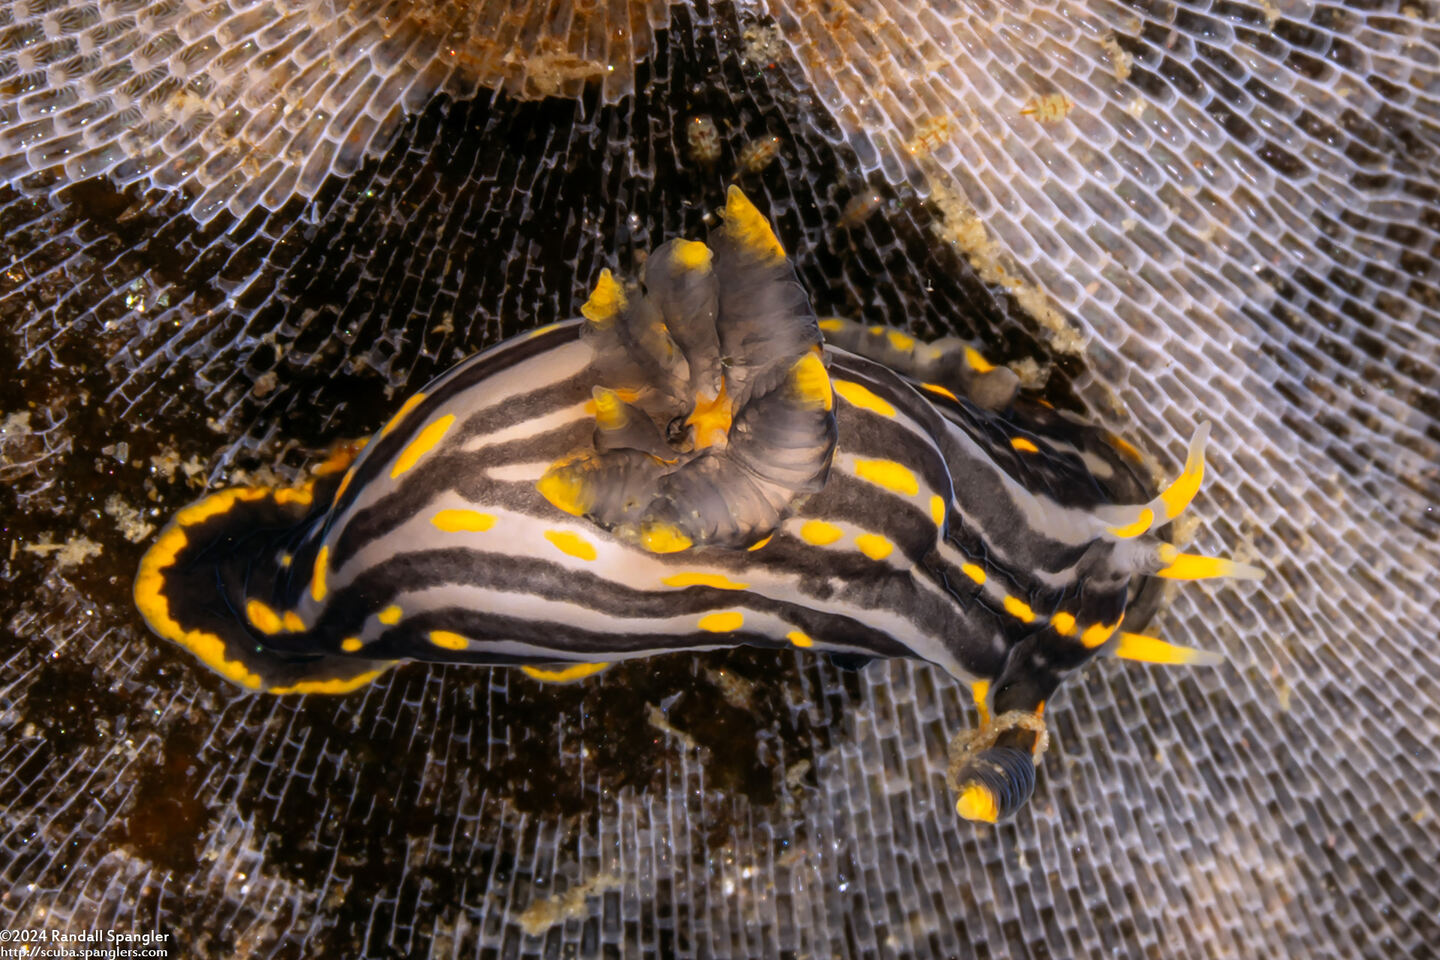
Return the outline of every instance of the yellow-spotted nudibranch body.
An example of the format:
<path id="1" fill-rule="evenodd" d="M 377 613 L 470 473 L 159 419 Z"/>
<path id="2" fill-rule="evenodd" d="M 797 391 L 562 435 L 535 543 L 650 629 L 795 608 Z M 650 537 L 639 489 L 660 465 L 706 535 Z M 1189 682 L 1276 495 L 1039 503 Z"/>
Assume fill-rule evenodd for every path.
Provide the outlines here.
<path id="1" fill-rule="evenodd" d="M 148 625 L 245 689 L 275 692 L 349 692 L 402 660 L 515 664 L 540 680 L 574 681 L 620 659 L 746 643 L 850 655 L 924 658 L 974 686 L 991 736 L 959 764 L 960 813 L 983 820 L 1008 814 L 1029 796 L 1037 735 L 1035 717 L 1064 674 L 1104 650 L 1147 660 L 1195 660 L 1197 653 L 1119 630 L 1128 604 L 1151 578 L 1254 574 L 1236 563 L 1179 553 L 1156 533 L 1194 497 L 1203 467 L 1201 429 L 1180 479 L 1154 498 L 1127 444 L 1045 409 L 1015 407 L 1013 374 L 990 366 L 968 344 L 923 344 L 898 331 L 818 320 L 767 220 L 732 186 L 721 227 L 706 243 L 673 239 L 648 258 L 641 287 L 602 273 L 578 319 L 538 330 L 466 360 L 409 398 L 352 462 L 328 462 L 303 489 L 224 489 L 180 511 L 142 561 L 134 592 Z"/>

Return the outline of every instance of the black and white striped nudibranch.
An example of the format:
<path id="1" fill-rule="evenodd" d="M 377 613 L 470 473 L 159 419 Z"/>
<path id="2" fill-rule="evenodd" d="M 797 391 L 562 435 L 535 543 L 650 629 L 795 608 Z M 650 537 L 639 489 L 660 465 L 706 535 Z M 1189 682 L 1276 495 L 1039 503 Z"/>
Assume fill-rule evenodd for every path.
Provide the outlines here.
<path id="1" fill-rule="evenodd" d="M 1028 798 L 1044 730 L 1038 714 L 1064 674 L 1103 651 L 1148 661 L 1193 662 L 1204 655 L 1119 629 L 1127 607 L 1152 577 L 1259 576 L 1253 567 L 1180 553 L 1156 533 L 1190 503 L 1202 480 L 1204 427 L 1195 436 L 1181 477 L 1152 500 L 1132 447 L 1044 408 L 1016 406 L 1014 377 L 963 343 L 922 344 L 900 331 L 817 319 L 768 221 L 732 186 L 721 227 L 708 244 L 674 239 L 649 256 L 639 287 L 602 273 L 579 319 L 541 329 L 468 359 L 411 397 L 352 461 L 336 456 L 299 489 L 225 489 L 181 510 L 140 563 L 134 597 L 149 626 L 243 688 L 275 692 L 350 692 L 403 660 L 521 665 L 538 680 L 576 680 L 620 659 L 741 644 L 929 660 L 971 685 L 985 723 L 951 770 L 964 816 L 995 821 Z"/>

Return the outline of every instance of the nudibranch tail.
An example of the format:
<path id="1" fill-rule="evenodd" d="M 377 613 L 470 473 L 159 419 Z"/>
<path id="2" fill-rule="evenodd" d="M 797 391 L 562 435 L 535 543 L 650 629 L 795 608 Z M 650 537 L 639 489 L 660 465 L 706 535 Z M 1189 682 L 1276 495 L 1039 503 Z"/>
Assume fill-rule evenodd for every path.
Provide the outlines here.
<path id="1" fill-rule="evenodd" d="M 622 288 L 606 270 L 601 276 L 583 311 L 589 321 L 582 336 L 595 352 L 595 432 L 588 447 L 573 451 L 552 464 L 536 487 L 554 505 L 657 552 L 674 552 L 694 546 L 747 546 L 771 534 L 799 496 L 819 490 L 826 480 L 837 436 L 831 391 L 814 313 L 771 226 L 737 187 L 730 187 L 722 225 L 708 243 L 672 239 L 647 260 L 643 288 Z"/>

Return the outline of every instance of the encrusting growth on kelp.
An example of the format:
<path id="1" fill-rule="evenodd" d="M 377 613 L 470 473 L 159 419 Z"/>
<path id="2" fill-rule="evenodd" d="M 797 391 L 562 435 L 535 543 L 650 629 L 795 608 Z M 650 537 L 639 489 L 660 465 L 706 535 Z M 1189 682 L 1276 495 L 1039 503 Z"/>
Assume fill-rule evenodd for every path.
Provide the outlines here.
<path id="1" fill-rule="evenodd" d="M 923 658 L 973 686 L 983 726 L 956 749 L 950 776 L 962 816 L 994 822 L 1026 802 L 1045 740 L 1041 709 L 1064 675 L 1101 652 L 1153 662 L 1202 662 L 1208 655 L 1120 629 L 1127 606 L 1153 578 L 1258 577 L 1258 571 L 1239 563 L 1181 553 L 1155 532 L 1187 506 L 1200 486 L 1206 425 L 1199 428 L 1180 478 L 1152 499 L 1129 444 L 1042 407 L 1016 402 L 1014 376 L 959 340 L 927 345 L 900 331 L 817 319 L 781 244 L 764 216 L 732 186 L 721 226 L 707 243 L 672 239 L 648 258 L 641 286 L 601 273 L 578 319 L 544 327 L 466 360 L 411 397 L 364 448 L 333 459 L 300 489 L 223 489 L 180 511 L 141 561 L 135 601 L 151 628 L 243 688 L 278 693 L 347 693 L 403 660 L 515 665 L 542 682 L 577 682 L 615 660 L 744 643 L 847 655 Z"/>

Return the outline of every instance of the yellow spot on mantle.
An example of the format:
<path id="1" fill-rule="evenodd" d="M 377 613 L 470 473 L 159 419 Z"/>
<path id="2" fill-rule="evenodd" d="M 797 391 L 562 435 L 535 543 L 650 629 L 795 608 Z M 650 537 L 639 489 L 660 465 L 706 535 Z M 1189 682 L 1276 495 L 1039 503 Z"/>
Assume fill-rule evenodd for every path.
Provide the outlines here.
<path id="1" fill-rule="evenodd" d="M 870 559 L 878 561 L 886 558 L 894 551 L 894 544 L 883 536 L 876 534 L 862 534 L 855 538 L 856 547 Z"/>
<path id="2" fill-rule="evenodd" d="M 758 551 L 770 543 L 774 535 L 770 534 L 748 547 L 746 551 L 751 552 Z"/>
<path id="3" fill-rule="evenodd" d="M 837 332 L 845 328 L 845 321 L 841 319 L 832 317 L 819 320 L 818 325 L 819 329 L 825 332 Z"/>
<path id="4" fill-rule="evenodd" d="M 787 633 L 787 639 L 795 646 L 801 648 L 808 648 L 812 647 L 814 642 L 812 638 L 802 631 L 795 630 Z"/>
<path id="5" fill-rule="evenodd" d="M 746 590 L 749 584 L 733 581 L 724 575 L 699 572 L 683 572 L 663 578 L 662 583 L 668 586 L 676 587 L 707 586 L 719 589 L 734 590 Z"/>
<path id="6" fill-rule="evenodd" d="M 622 309 L 626 306 L 626 299 L 623 288 L 615 280 L 609 269 L 602 270 L 585 304 L 581 308 L 582 315 L 592 323 L 601 326 L 607 323 Z"/>
<path id="7" fill-rule="evenodd" d="M 930 392 L 947 398 L 958 403 L 959 399 L 955 393 L 947 388 L 938 384 L 930 383 L 921 383 L 920 386 L 924 389 Z"/>
<path id="8" fill-rule="evenodd" d="M 407 399 L 401 407 L 384 426 L 379 433 L 382 438 L 392 432 L 404 419 L 410 413 L 426 398 L 426 393 L 418 392 Z"/>
<path id="9" fill-rule="evenodd" d="M 709 632 L 719 633 L 735 631 L 742 627 L 744 618 L 742 613 L 737 611 L 726 611 L 708 614 L 700 618 L 697 624 L 699 629 Z"/>
<path id="10" fill-rule="evenodd" d="M 855 474 L 861 478 L 898 494 L 912 496 L 918 494 L 919 486 L 916 476 L 910 469 L 895 461 L 889 460 L 870 460 L 856 459 L 855 464 Z"/>
<path id="11" fill-rule="evenodd" d="M 341 646 L 342 651 L 349 653 L 358 652 L 363 646 L 362 641 L 357 637 L 348 637 L 343 640 Z"/>
<path id="12" fill-rule="evenodd" d="M 937 527 L 942 526 L 945 520 L 946 512 L 946 507 L 943 498 L 937 495 L 932 495 L 929 502 L 930 512 L 933 521 Z"/>
<path id="13" fill-rule="evenodd" d="M 1101 646 L 1108 641 L 1123 619 L 1123 615 L 1114 624 L 1108 625 L 1097 622 L 1086 628 L 1081 637 L 1082 644 L 1091 649 Z"/>
<path id="14" fill-rule="evenodd" d="M 1031 607 L 1021 599 L 1011 595 L 1006 595 L 1002 602 L 1003 607 L 1007 613 L 1027 624 L 1033 622 L 1036 616 Z"/>
<path id="15" fill-rule="evenodd" d="M 987 373 L 995 369 L 994 365 L 988 361 L 976 350 L 972 347 L 964 347 L 964 356 L 967 366 L 978 373 Z"/>
<path id="16" fill-rule="evenodd" d="M 393 625 L 399 622 L 403 614 L 402 608 L 397 605 L 392 604 L 380 611 L 377 615 L 379 622 L 385 625 Z"/>
<path id="17" fill-rule="evenodd" d="M 326 580 L 327 576 L 328 556 L 328 546 L 320 546 L 315 558 L 312 578 L 310 584 L 310 593 L 313 600 L 317 602 L 323 602 L 328 592 Z"/>
<path id="18" fill-rule="evenodd" d="M 422 457 L 438 444 L 455 421 L 455 415 L 449 414 L 430 422 L 405 448 L 397 458 L 390 472 L 391 479 L 396 479 L 414 467 Z"/>
<path id="19" fill-rule="evenodd" d="M 965 575 L 977 584 L 982 585 L 987 581 L 987 575 L 984 569 L 976 564 L 967 562 L 962 565 L 961 570 Z"/>
<path id="20" fill-rule="evenodd" d="M 581 536 L 572 532 L 555 530 L 546 530 L 544 536 L 558 549 L 564 553 L 586 561 L 595 561 L 597 553 L 594 545 Z"/>
<path id="21" fill-rule="evenodd" d="M 1051 626 L 1061 636 L 1071 636 L 1074 632 L 1076 625 L 1075 617 L 1067 612 L 1062 611 L 1054 614 L 1050 619 Z"/>
<path id="22" fill-rule="evenodd" d="M 466 637 L 453 632 L 441 630 L 434 630 L 429 632 L 428 639 L 433 645 L 445 649 L 457 651 L 466 649 L 470 641 Z"/>
<path id="23" fill-rule="evenodd" d="M 282 628 L 281 619 L 273 609 L 259 600 L 251 599 L 246 602 L 245 610 L 247 618 L 252 625 L 267 635 L 273 635 L 280 632 Z"/>
<path id="24" fill-rule="evenodd" d="M 282 616 L 282 623 L 286 631 L 295 633 L 304 632 L 306 627 L 303 621 L 297 613 L 293 611 L 286 611 Z"/>
<path id="25" fill-rule="evenodd" d="M 583 662 L 556 669 L 551 669 L 525 665 L 520 667 L 521 672 L 535 680 L 546 683 L 571 683 L 602 672 L 610 666 L 610 662 Z"/>
<path id="26" fill-rule="evenodd" d="M 896 411 L 894 406 L 861 384 L 850 381 L 835 379 L 833 383 L 834 391 L 855 407 L 875 413 L 885 417 L 895 417 Z"/>
<path id="27" fill-rule="evenodd" d="M 801 526 L 800 535 L 806 542 L 816 546 L 824 546 L 834 543 L 842 538 L 844 534 L 840 528 L 828 522 L 817 520 L 808 520 Z"/>
<path id="28" fill-rule="evenodd" d="M 1039 449 L 1036 444 L 1024 437 L 1014 437 L 1010 440 L 1012 448 L 1021 452 L 1038 453 Z"/>
<path id="29" fill-rule="evenodd" d="M 988 703 L 990 680 L 980 679 L 971 683 L 971 692 L 981 725 L 984 726 L 990 722 L 990 713 Z"/>
<path id="30" fill-rule="evenodd" d="M 436 513 L 431 520 L 433 526 L 444 532 L 482 532 L 491 529 L 497 520 L 493 515 L 469 509 L 445 509 Z"/>

